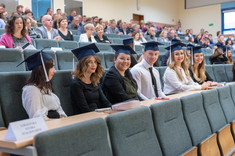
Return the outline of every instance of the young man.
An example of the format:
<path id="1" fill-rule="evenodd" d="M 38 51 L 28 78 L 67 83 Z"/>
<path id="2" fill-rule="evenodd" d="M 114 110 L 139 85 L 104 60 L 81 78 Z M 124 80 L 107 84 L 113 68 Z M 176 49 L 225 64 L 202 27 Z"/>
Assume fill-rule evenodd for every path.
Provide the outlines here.
<path id="1" fill-rule="evenodd" d="M 138 87 L 138 95 L 144 100 L 150 99 L 158 97 L 165 97 L 165 95 L 162 91 L 161 88 L 161 84 L 160 80 L 159 73 L 154 67 L 153 69 L 153 64 L 157 61 L 159 54 L 159 50 L 158 45 L 160 45 L 160 43 L 153 41 L 145 43 L 141 43 L 146 46 L 143 52 L 143 57 L 142 61 L 134 66 L 131 70 L 132 75 L 135 80 L 136 80 Z"/>

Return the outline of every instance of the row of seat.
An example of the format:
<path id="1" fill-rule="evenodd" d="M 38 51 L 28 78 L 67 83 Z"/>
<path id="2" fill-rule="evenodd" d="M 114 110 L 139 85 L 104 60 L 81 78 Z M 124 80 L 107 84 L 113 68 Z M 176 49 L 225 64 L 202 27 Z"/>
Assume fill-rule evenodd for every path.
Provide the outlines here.
<path id="1" fill-rule="evenodd" d="M 180 155 L 189 156 L 215 156 L 233 154 L 235 147 L 233 135 L 235 131 L 235 127 L 234 122 L 232 130 L 230 123 L 235 120 L 235 84 L 232 85 L 223 87 L 183 97 L 179 99 L 174 99 L 154 104 L 149 107 L 143 107 L 109 115 L 105 120 L 99 118 L 51 130 L 38 134 L 35 139 L 35 146 L 39 155 L 48 156 L 52 154 L 59 155 L 98 155 L 109 156 L 113 155 L 118 156 L 141 156 L 145 155 L 150 156 L 160 155 L 169 156 L 175 156 Z"/>
<path id="2" fill-rule="evenodd" d="M 15 71 L 23 71 L 27 70 L 24 64 L 16 68 L 16 66 L 26 58 L 31 55 L 39 51 L 40 50 L 34 49 L 25 49 L 23 55 L 19 49 L 4 48 L 0 48 L 0 72 Z M 45 49 L 44 52 L 47 52 L 55 61 L 55 68 L 58 70 L 65 70 L 69 69 L 69 70 L 73 69 L 73 59 L 73 55 L 71 51 L 67 49 L 61 51 L 53 52 L 55 51 L 49 49 Z M 105 69 L 109 69 L 113 64 L 113 60 L 115 53 L 113 52 L 108 52 L 107 45 L 103 46 L 103 44 L 97 44 L 97 45 L 101 52 L 97 53 L 101 60 L 102 64 Z M 164 54 L 160 54 L 158 60 L 159 65 L 161 65 Z M 205 56 L 205 61 L 208 67 L 209 64 L 210 66 L 210 62 L 209 60 L 210 56 Z M 138 52 L 137 57 L 138 58 L 143 54 L 139 53 Z M 143 48 L 140 46 L 135 46 L 140 48 L 137 50 L 141 50 Z M 77 61 L 76 57 L 74 60 L 77 62 Z M 216 67 L 218 66 L 214 65 L 212 65 Z M 84 45 L 86 44 L 88 43 L 84 43 Z M 167 67 L 163 67 L 164 69 Z"/>
<path id="3" fill-rule="evenodd" d="M 30 71 L 18 71 L 14 72 L 0 72 L 0 85 L 1 83 L 0 91 L 0 109 L 2 109 L 4 122 L 1 122 L 0 118 L 0 126 L 8 125 L 10 122 L 24 119 L 28 117 L 25 111 L 22 106 L 21 96 L 23 87 L 30 75 Z M 73 115 L 73 112 L 71 104 L 70 93 L 70 86 L 72 78 L 71 74 L 71 70 L 58 70 L 54 76 L 52 80 L 56 95 L 60 98 L 62 106 L 68 115 Z M 209 65 L 205 67 L 209 74 L 215 81 L 220 82 L 231 82 L 233 77 L 232 76 L 232 65 Z M 163 82 L 162 78 L 166 67 L 155 68 L 160 72 L 160 78 L 163 88 Z M 11 113 L 13 110 L 14 114 Z"/>

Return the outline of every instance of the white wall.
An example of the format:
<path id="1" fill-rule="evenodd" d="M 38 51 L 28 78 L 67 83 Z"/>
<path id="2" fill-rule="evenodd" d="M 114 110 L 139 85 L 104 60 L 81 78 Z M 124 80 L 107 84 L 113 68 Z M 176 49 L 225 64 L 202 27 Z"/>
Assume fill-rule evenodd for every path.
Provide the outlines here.
<path id="1" fill-rule="evenodd" d="M 31 0 L 18 0 L 18 4 L 21 5 L 23 5 L 25 10 L 26 6 L 27 7 L 31 9 L 32 9 L 31 4 Z"/>
<path id="2" fill-rule="evenodd" d="M 221 4 L 209 6 L 197 8 L 189 9 L 184 10 L 184 0 L 177 0 L 179 1 L 178 6 L 179 10 L 178 17 L 180 19 L 182 26 L 183 31 L 184 31 L 189 28 L 191 28 L 194 30 L 194 34 L 200 33 L 199 32 L 202 27 L 203 28 L 213 34 L 213 36 L 216 36 L 216 32 L 219 30 L 221 30 Z M 215 25 L 211 26 L 210 26 L 208 25 L 212 23 Z"/>
<path id="3" fill-rule="evenodd" d="M 58 8 L 61 9 L 62 13 L 64 13 L 64 0 L 54 0 L 54 7 L 53 5 L 54 10 L 53 10 L 55 14 L 56 12 L 56 11 Z"/>
<path id="4" fill-rule="evenodd" d="M 177 0 L 140 0 L 140 10 L 137 10 L 137 0 L 84 0 L 83 2 L 83 14 L 84 14 L 91 17 L 96 15 L 100 17 L 102 17 L 107 20 L 112 19 L 117 19 L 115 20 L 122 19 L 127 22 L 134 17 L 132 17 L 133 13 L 137 14 L 144 15 L 145 21 L 153 21 L 162 23 L 175 24 L 176 24 L 177 14 Z"/>

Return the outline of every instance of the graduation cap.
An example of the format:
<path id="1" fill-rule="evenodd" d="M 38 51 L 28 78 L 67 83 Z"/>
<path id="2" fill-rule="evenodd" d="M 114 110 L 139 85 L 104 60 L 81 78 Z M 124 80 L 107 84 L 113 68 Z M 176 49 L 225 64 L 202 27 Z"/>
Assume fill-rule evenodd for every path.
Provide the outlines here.
<path id="1" fill-rule="evenodd" d="M 179 43 L 183 42 L 182 41 L 175 38 L 171 40 L 171 45 L 174 44 Z"/>
<path id="2" fill-rule="evenodd" d="M 128 44 L 134 43 L 133 38 L 134 37 L 129 37 L 131 38 L 124 38 L 122 39 L 123 41 L 124 46 L 125 45 L 130 45 Z"/>
<path id="3" fill-rule="evenodd" d="M 192 52 L 192 50 L 195 46 L 193 44 L 189 43 L 188 45 L 187 43 L 187 50 L 191 50 Z"/>
<path id="4" fill-rule="evenodd" d="M 171 51 L 169 52 L 173 52 L 177 50 L 182 50 L 182 47 L 187 45 L 183 44 L 184 43 L 176 43 L 174 44 L 173 44 L 165 48 L 166 49 Z"/>
<path id="5" fill-rule="evenodd" d="M 122 53 L 130 55 L 132 54 L 136 54 L 136 53 L 130 46 L 122 45 L 111 45 L 111 46 L 115 51 L 116 54 Z"/>
<path id="6" fill-rule="evenodd" d="M 46 70 L 44 62 L 48 60 L 52 59 L 52 57 L 46 53 L 41 50 L 41 51 L 38 52 L 32 55 L 27 58 L 22 62 L 18 65 L 17 66 L 17 67 L 23 63 L 26 62 L 27 64 L 28 69 L 31 70 L 32 70 L 41 65 L 43 66 L 44 73 L 46 78 L 46 81 L 49 82 L 48 76 Z"/>
<path id="7" fill-rule="evenodd" d="M 170 54 L 171 53 L 175 51 L 178 50 L 182 50 L 182 47 L 185 46 L 186 46 L 186 45 L 180 42 L 173 44 L 165 48 L 165 49 L 170 50 Z M 170 55 L 170 65 L 171 63 L 171 54 Z"/>
<path id="8" fill-rule="evenodd" d="M 145 46 L 145 47 L 144 51 L 151 50 L 155 51 L 159 51 L 158 45 L 162 45 L 164 44 L 154 41 L 148 41 L 150 42 L 140 43 Z"/>
<path id="9" fill-rule="evenodd" d="M 91 55 L 96 55 L 97 52 L 99 52 L 99 50 L 95 44 L 96 43 L 93 43 L 88 45 L 75 49 L 71 50 L 73 54 L 77 57 L 78 61 L 82 59 L 83 57 Z"/>
<path id="10" fill-rule="evenodd" d="M 193 54 L 200 53 L 202 53 L 202 49 L 201 48 L 203 47 L 199 46 L 194 46 L 193 49 L 191 57 L 191 64 L 193 65 L 194 64 L 193 59 Z"/>

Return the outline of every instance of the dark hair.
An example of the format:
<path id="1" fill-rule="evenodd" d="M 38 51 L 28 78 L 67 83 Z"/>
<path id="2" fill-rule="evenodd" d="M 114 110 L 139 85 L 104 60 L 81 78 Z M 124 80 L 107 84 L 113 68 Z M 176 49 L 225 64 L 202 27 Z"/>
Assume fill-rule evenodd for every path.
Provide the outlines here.
<path id="1" fill-rule="evenodd" d="M 228 42 L 231 41 L 231 42 L 233 41 L 229 38 L 225 41 L 225 45 L 228 45 Z"/>
<path id="2" fill-rule="evenodd" d="M 52 9 L 50 8 L 48 8 L 47 11 L 48 12 Z"/>
<path id="3" fill-rule="evenodd" d="M 32 11 L 28 10 L 27 9 L 24 13 L 25 15 L 29 13 L 33 14 Z"/>
<path id="4" fill-rule="evenodd" d="M 3 6 L 1 7 L 5 8 L 5 4 L 3 3 L 1 3 L 0 6 Z"/>
<path id="5" fill-rule="evenodd" d="M 40 65 L 38 66 L 33 69 L 31 74 L 30 77 L 26 83 L 26 85 L 34 85 L 38 87 L 41 91 L 46 94 L 50 94 L 50 91 L 54 92 L 53 85 L 52 87 L 52 83 L 51 81 L 47 82 L 46 83 L 46 79 L 42 65 Z M 48 59 L 50 60 L 44 61 L 47 74 L 49 73 L 49 71 L 54 65 L 53 59 Z"/>
<path id="6" fill-rule="evenodd" d="M 25 6 L 21 5 L 18 5 L 16 8 L 17 11 L 19 8 L 23 8 Z"/>
<path id="7" fill-rule="evenodd" d="M 14 23 L 16 19 L 21 18 L 23 23 L 23 28 L 21 32 L 21 35 L 24 37 L 26 37 L 27 32 L 25 22 L 22 16 L 18 15 L 13 15 L 15 16 L 11 16 L 6 25 L 5 28 L 6 33 L 9 34 L 13 35 L 14 34 L 14 30 L 15 28 Z"/>

